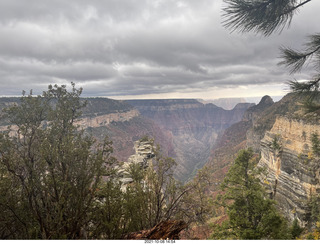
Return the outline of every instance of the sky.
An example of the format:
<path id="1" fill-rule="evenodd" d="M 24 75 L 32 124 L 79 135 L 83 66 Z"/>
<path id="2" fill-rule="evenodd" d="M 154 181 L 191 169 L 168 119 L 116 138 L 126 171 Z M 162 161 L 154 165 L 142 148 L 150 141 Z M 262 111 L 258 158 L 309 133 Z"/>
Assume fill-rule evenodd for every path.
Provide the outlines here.
<path id="1" fill-rule="evenodd" d="M 222 9 L 226 4 L 221 0 L 48 0 L 0 0 L 0 96 L 20 96 L 23 90 L 28 91 L 32 89 L 34 94 L 40 94 L 51 84 L 68 84 L 75 82 L 77 87 L 83 87 L 83 97 L 100 96 L 118 99 L 161 98 L 190 98 L 213 99 L 224 97 L 245 97 L 269 95 L 274 96 L 284 95 L 288 90 L 286 82 L 293 79 L 304 80 L 309 78 L 313 71 L 310 67 L 293 76 L 283 67 L 276 65 L 281 61 L 279 49 L 280 45 L 300 49 L 307 35 L 318 32 L 320 1 L 314 0 L 303 7 L 294 17 L 290 28 L 266 37 L 256 34 L 231 32 L 223 27 Z"/>

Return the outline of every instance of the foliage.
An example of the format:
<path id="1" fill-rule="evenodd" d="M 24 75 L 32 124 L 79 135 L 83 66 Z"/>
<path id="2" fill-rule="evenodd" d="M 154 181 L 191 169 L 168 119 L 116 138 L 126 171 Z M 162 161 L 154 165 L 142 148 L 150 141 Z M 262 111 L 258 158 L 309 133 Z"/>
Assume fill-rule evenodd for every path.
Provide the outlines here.
<path id="1" fill-rule="evenodd" d="M 150 166 L 145 170 L 138 168 L 138 172 L 134 166 L 131 170 L 131 175 L 139 177 L 133 177 L 134 182 L 128 189 L 125 195 L 128 199 L 128 204 L 131 204 L 141 198 L 141 202 L 134 204 L 134 213 L 141 218 L 138 224 L 140 229 L 151 228 L 162 221 L 171 219 L 173 218 L 182 219 L 189 224 L 204 220 L 209 211 L 205 211 L 209 208 L 209 198 L 205 193 L 205 186 L 207 182 L 205 179 L 207 176 L 205 173 L 199 172 L 193 181 L 183 185 L 174 178 L 174 171 L 176 164 L 173 159 L 162 155 L 158 146 L 154 151 L 155 155 L 152 161 L 152 166 Z M 136 209 L 136 206 L 141 206 L 141 208 Z M 133 226 L 137 225 L 136 220 Z M 141 170 L 143 171 L 141 175 Z"/>
<path id="2" fill-rule="evenodd" d="M 21 99 L 21 103 L 8 109 L 6 113 L 12 125 L 7 131 L 0 134 L 0 161 L 2 176 L 0 184 L 2 216 L 5 221 L 1 224 L 2 238 L 47 239 L 77 239 L 86 237 L 86 232 L 90 225 L 90 217 L 92 213 L 95 201 L 95 192 L 101 180 L 101 177 L 107 173 L 106 166 L 114 163 L 110 155 L 112 151 L 111 144 L 107 139 L 100 144 L 95 143 L 93 139 L 77 128 L 74 123 L 81 114 L 80 110 L 85 104 L 79 101 L 79 97 L 82 91 L 75 88 L 72 83 L 72 91 L 68 92 L 65 86 L 49 86 L 49 90 L 40 96 L 24 95 Z"/>
<path id="3" fill-rule="evenodd" d="M 274 32 L 274 31 L 281 30 L 287 25 L 289 26 L 294 13 L 298 7 L 295 5 L 297 1 L 287 0 L 280 1 L 266 0 L 260 0 L 256 1 L 248 0 L 225 0 L 229 7 L 224 8 L 226 20 L 224 22 L 225 26 L 234 30 L 239 30 L 242 32 L 254 31 L 255 32 L 260 32 L 267 36 Z"/>
<path id="4" fill-rule="evenodd" d="M 313 225 L 312 231 L 308 233 L 308 239 L 312 239 L 319 240 L 320 238 L 320 204 L 319 206 L 320 200 L 320 195 L 318 194 L 313 194 L 311 197 L 309 203 L 308 201 L 308 206 L 310 209 L 311 216 L 310 217 L 310 221 Z"/>
<path id="5" fill-rule="evenodd" d="M 123 234 L 126 233 L 126 220 L 127 219 L 123 218 L 125 209 L 124 206 L 123 192 L 121 191 L 120 184 L 110 179 L 107 181 L 102 183 L 99 188 L 96 194 L 96 201 L 94 205 L 93 210 L 91 217 L 91 223 L 89 231 L 90 233 L 90 238 L 97 239 L 97 238 L 110 239 L 120 239 Z"/>
<path id="6" fill-rule="evenodd" d="M 289 27 L 292 19 L 299 9 L 312 0 L 298 1 L 300 0 L 285 0 L 281 1 L 267 0 L 223 0 L 227 5 L 224 9 L 225 14 L 224 15 L 225 18 L 224 25 L 232 30 L 238 30 L 242 32 L 252 31 L 257 33 L 261 33 L 266 36 L 271 34 L 276 31 L 282 31 L 286 26 Z M 311 63 L 317 72 L 309 81 L 302 82 L 298 81 L 290 81 L 289 86 L 294 93 L 303 93 L 306 98 L 305 104 L 309 112 L 319 110 L 319 90 L 320 76 L 319 72 L 320 64 L 320 34 L 314 34 L 309 36 L 308 37 L 308 41 L 304 44 L 305 48 L 303 51 L 297 51 L 290 48 L 280 47 L 282 62 L 278 63 L 289 68 L 291 73 L 299 72 L 305 66 Z"/>
<path id="7" fill-rule="evenodd" d="M 275 202 L 267 198 L 266 199 L 266 194 L 260 183 L 258 176 L 262 173 L 262 169 L 256 167 L 256 162 L 253 158 L 253 153 L 251 149 L 246 150 L 241 150 L 238 155 L 233 166 L 229 170 L 221 187 L 224 194 L 220 196 L 218 204 L 224 206 L 228 216 L 228 220 L 221 225 L 216 226 L 212 238 L 217 239 L 288 239 L 286 222 L 277 212 L 275 208 Z"/>
<path id="8" fill-rule="evenodd" d="M 140 142 L 145 142 L 150 140 L 148 136 L 146 135 L 144 135 L 140 140 Z"/>
<path id="9" fill-rule="evenodd" d="M 279 151 L 281 148 L 280 138 L 279 138 L 280 136 L 279 135 L 275 135 L 272 141 L 271 148 L 275 151 Z"/>
<path id="10" fill-rule="evenodd" d="M 290 236 L 291 234 L 291 239 L 297 239 L 302 233 L 304 229 L 301 227 L 300 226 L 297 219 L 294 219 L 294 220 L 289 230 Z"/>
<path id="11" fill-rule="evenodd" d="M 318 156 L 320 156 L 320 141 L 317 133 L 313 133 L 311 136 L 312 150 L 313 155 Z"/>

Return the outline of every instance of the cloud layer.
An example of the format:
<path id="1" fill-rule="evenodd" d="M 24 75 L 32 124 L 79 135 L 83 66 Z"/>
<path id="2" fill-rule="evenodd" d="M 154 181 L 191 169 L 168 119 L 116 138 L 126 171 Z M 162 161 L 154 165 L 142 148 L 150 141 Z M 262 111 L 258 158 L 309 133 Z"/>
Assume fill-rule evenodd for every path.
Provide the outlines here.
<path id="1" fill-rule="evenodd" d="M 280 86 L 286 81 L 291 78 L 286 70 L 277 66 L 279 53 L 278 48 L 281 44 L 295 48 L 300 48 L 306 35 L 318 31 L 316 26 L 319 21 L 316 11 L 320 6 L 320 2 L 314 1 L 306 5 L 295 18 L 290 29 L 283 31 L 280 36 L 276 34 L 267 38 L 250 34 L 231 33 L 222 27 L 221 22 L 222 0 L 110 0 L 106 1 L 92 0 L 88 1 L 82 0 L 53 0 L 49 1 L 37 0 L 24 1 L 14 0 L 1 0 L 0 8 L 0 95 L 20 95 L 22 90 L 32 90 L 39 92 L 46 89 L 49 84 L 67 84 L 72 81 L 84 88 L 84 96 L 117 96 L 121 97 L 148 96 L 166 96 L 166 94 L 174 94 L 180 96 L 209 96 L 208 92 L 212 90 L 211 97 L 223 96 L 219 92 L 228 90 L 245 89 L 250 93 L 249 87 L 256 87 L 251 91 L 259 91 L 259 86 L 264 93 L 269 85 L 271 90 L 273 86 Z M 308 78 L 308 69 L 295 77 L 299 79 Z M 224 96 L 235 96 L 235 94 L 224 94 Z"/>

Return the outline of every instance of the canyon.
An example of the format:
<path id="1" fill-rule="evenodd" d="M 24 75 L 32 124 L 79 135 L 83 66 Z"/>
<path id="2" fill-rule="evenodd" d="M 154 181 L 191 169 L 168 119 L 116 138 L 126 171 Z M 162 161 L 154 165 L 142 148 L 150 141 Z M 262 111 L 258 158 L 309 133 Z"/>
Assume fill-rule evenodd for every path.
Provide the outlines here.
<path id="1" fill-rule="evenodd" d="M 313 113 L 306 114 L 303 110 L 303 97 L 295 94 L 288 94 L 276 103 L 268 96 L 263 97 L 257 105 L 249 103 L 240 103 L 231 110 L 226 110 L 210 103 L 205 104 L 194 99 L 171 99 L 118 101 L 105 98 L 86 98 L 87 104 L 76 124 L 98 140 L 102 140 L 106 135 L 113 143 L 114 155 L 118 160 L 129 163 L 137 157 L 138 161 L 144 162 L 139 155 L 141 148 L 148 148 L 143 144 L 135 142 L 146 136 L 154 139 L 155 144 L 159 144 L 163 155 L 174 158 L 178 164 L 175 173 L 178 179 L 185 182 L 192 179 L 196 172 L 204 166 L 210 171 L 214 184 L 207 190 L 214 196 L 219 189 L 219 185 L 236 157 L 238 150 L 251 147 L 257 155 L 261 155 L 258 166 L 265 169 L 266 175 L 261 180 L 268 192 L 270 197 L 276 200 L 278 207 L 287 219 L 292 220 L 297 219 L 301 226 L 310 226 L 311 210 L 310 203 L 312 199 L 320 194 L 320 171 L 319 156 L 314 154 L 312 138 L 320 132 L 319 114 Z M 19 103 L 19 98 L 0 98 L 0 109 Z M 4 130 L 9 125 L 1 113 L 0 129 Z M 131 180 L 123 176 L 124 181 Z"/>
<path id="2" fill-rule="evenodd" d="M 153 100 L 127 100 L 129 104 L 138 109 L 142 116 L 152 120 L 159 126 L 161 130 L 167 132 L 166 134 L 170 136 L 172 145 L 174 150 L 172 155 L 168 155 L 175 159 L 177 163 L 176 175 L 179 180 L 185 181 L 189 180 L 208 160 L 212 149 L 215 145 L 218 136 L 226 129 L 235 123 L 241 120 L 246 110 L 255 104 L 247 103 L 241 103 L 237 105 L 231 110 L 225 110 L 213 104 L 204 104 L 194 99 L 158 99 Z"/>

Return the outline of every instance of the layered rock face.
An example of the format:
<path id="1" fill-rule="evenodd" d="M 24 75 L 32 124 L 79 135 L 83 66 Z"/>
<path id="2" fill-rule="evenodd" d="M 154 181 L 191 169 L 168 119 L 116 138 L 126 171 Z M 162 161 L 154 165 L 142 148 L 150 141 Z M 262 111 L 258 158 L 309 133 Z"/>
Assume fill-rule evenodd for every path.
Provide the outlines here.
<path id="1" fill-rule="evenodd" d="M 121 112 L 107 114 L 94 116 L 83 116 L 82 118 L 75 122 L 75 124 L 80 126 L 82 128 L 93 127 L 97 127 L 106 126 L 113 122 L 125 122 L 130 120 L 138 116 L 139 116 L 139 112 L 137 110 L 133 109 L 132 110 Z"/>
<path id="2" fill-rule="evenodd" d="M 261 159 L 259 163 L 259 167 L 266 167 L 268 174 L 264 182 L 269 190 L 270 194 L 278 203 L 279 207 L 286 217 L 292 220 L 297 218 L 302 226 L 307 225 L 310 215 L 310 211 L 308 204 L 312 195 L 320 192 L 320 168 L 319 161 L 312 156 L 312 145 L 311 138 L 313 134 L 320 132 L 320 125 L 300 120 L 289 119 L 286 117 L 278 117 L 275 122 L 271 130 L 267 132 L 261 142 Z"/>
<path id="3" fill-rule="evenodd" d="M 178 165 L 176 172 L 178 179 L 183 180 L 187 180 L 196 170 L 201 168 L 207 161 L 210 155 L 211 150 L 216 142 L 218 135 L 231 125 L 241 120 L 244 113 L 252 104 L 245 103 L 239 104 L 232 110 L 225 110 L 212 104 L 203 104 L 193 99 L 167 99 L 163 100 L 132 100 L 126 101 L 139 110 L 142 115 L 152 120 L 164 131 L 171 137 L 174 150 L 174 155 L 168 155 L 175 159 Z"/>
<path id="4" fill-rule="evenodd" d="M 320 132 L 319 121 L 311 114 L 306 115 L 301 106 L 305 98 L 303 95 L 288 94 L 278 102 L 273 103 L 265 96 L 263 109 L 259 112 L 258 105 L 247 110 L 246 119 L 252 120 L 252 126 L 247 132 L 247 146 L 254 148 L 257 153 L 261 153 L 261 159 L 258 166 L 265 167 L 268 174 L 267 179 L 263 180 L 271 196 L 276 200 L 281 211 L 287 218 L 292 220 L 297 218 L 301 225 L 304 226 L 310 221 L 310 211 L 309 207 L 310 197 L 316 193 L 319 193 L 319 161 L 312 157 L 312 145 L 311 138 L 312 134 Z M 254 113 L 250 114 L 251 109 Z"/>

